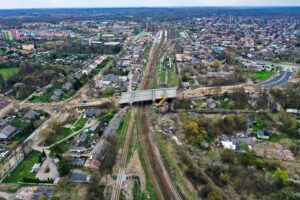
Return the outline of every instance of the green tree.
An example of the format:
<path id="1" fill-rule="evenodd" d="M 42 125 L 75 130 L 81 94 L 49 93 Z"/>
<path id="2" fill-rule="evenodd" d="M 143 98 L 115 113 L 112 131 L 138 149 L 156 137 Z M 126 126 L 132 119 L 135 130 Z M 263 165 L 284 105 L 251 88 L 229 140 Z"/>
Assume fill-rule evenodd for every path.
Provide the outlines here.
<path id="1" fill-rule="evenodd" d="M 227 54 L 226 57 L 226 62 L 229 64 L 235 64 L 236 62 L 236 57 L 234 53 L 232 52 L 231 52 Z"/>
<path id="2" fill-rule="evenodd" d="M 5 83 L 5 82 L 4 78 L 2 74 L 0 74 L 0 90 L 4 89 Z"/>
<path id="3" fill-rule="evenodd" d="M 222 152 L 221 157 L 222 162 L 227 163 L 233 164 L 235 161 L 235 153 L 234 151 L 229 149 L 226 149 Z"/>
<path id="4" fill-rule="evenodd" d="M 214 67 L 212 68 L 216 69 L 220 68 L 222 63 L 220 63 L 222 62 L 216 59 L 213 61 L 212 60 L 211 67 Z"/>
<path id="5" fill-rule="evenodd" d="M 253 166 L 257 163 L 254 162 L 256 161 L 254 156 L 252 152 L 245 152 L 247 153 L 240 154 L 238 155 L 238 159 L 241 164 L 245 166 Z"/>
<path id="6" fill-rule="evenodd" d="M 71 161 L 68 159 L 63 159 L 59 161 L 58 165 L 58 169 L 60 176 L 64 176 L 68 175 L 71 170 Z"/>
<path id="7" fill-rule="evenodd" d="M 184 128 L 186 131 L 186 137 L 190 143 L 194 144 L 195 145 L 199 145 L 204 138 L 203 136 L 203 132 L 201 128 L 199 126 L 197 122 L 191 119 L 185 123 Z"/>
<path id="8" fill-rule="evenodd" d="M 59 182 L 59 187 L 61 188 L 65 188 L 65 189 L 69 186 L 69 182 L 68 178 L 64 177 L 62 177 Z"/>
<path id="9" fill-rule="evenodd" d="M 44 143 L 49 144 L 51 144 L 53 141 L 54 143 L 54 141 L 56 134 L 52 129 L 48 128 L 43 128 L 45 129 L 41 130 L 40 135 L 43 142 L 44 140 Z"/>
<path id="10" fill-rule="evenodd" d="M 23 99 L 27 97 L 28 93 L 28 88 L 24 85 L 22 85 L 16 88 L 16 98 L 19 99 Z"/>
<path id="11" fill-rule="evenodd" d="M 280 120 L 282 123 L 282 127 L 281 125 L 280 130 L 284 133 L 289 134 L 287 135 L 293 136 L 297 135 L 298 124 L 297 123 L 297 119 L 295 118 L 291 115 L 284 113 L 280 116 Z"/>
<path id="12" fill-rule="evenodd" d="M 63 125 L 58 119 L 54 119 L 50 121 L 48 125 L 48 127 L 52 130 L 53 130 L 54 133 L 57 134 L 62 130 Z"/>
<path id="13" fill-rule="evenodd" d="M 282 186 L 286 186 L 288 183 L 289 176 L 287 171 L 283 170 L 279 168 L 273 173 L 273 174 L 277 180 L 280 185 Z"/>
<path id="14" fill-rule="evenodd" d="M 38 199 L 39 200 L 47 200 L 49 198 L 45 195 L 41 195 Z"/>

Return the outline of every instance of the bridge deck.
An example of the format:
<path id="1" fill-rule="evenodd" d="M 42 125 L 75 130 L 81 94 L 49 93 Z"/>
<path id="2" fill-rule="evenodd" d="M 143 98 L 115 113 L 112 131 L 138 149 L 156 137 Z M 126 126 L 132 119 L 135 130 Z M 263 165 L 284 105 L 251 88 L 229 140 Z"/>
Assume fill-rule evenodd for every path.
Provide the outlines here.
<path id="1" fill-rule="evenodd" d="M 168 98 L 176 98 L 177 96 L 177 88 L 162 88 L 160 89 L 142 90 L 135 91 L 122 93 L 119 103 L 120 104 L 131 104 L 139 102 L 152 101 L 158 100 L 161 99 L 165 94 L 167 97 Z"/>

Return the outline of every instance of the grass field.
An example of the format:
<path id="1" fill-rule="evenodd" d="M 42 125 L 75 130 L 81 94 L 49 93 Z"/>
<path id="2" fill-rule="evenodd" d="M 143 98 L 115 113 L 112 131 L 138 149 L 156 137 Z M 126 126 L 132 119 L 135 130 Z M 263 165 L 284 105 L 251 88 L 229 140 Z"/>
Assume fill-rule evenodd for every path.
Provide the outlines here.
<path id="1" fill-rule="evenodd" d="M 18 72 L 19 68 L 17 67 L 3 67 L 5 68 L 0 68 L 0 75 L 1 73 L 6 81 L 11 75 L 12 75 Z"/>
<path id="2" fill-rule="evenodd" d="M 251 120 L 255 120 L 256 122 L 256 124 L 252 124 L 251 127 L 253 131 L 253 132 L 255 135 L 258 130 L 263 130 L 265 126 L 264 127 L 263 120 L 261 117 L 262 116 L 257 115 L 256 117 Z"/>
<path id="3" fill-rule="evenodd" d="M 39 158 L 43 154 L 37 151 L 32 151 L 32 153 L 19 164 L 13 171 L 10 176 L 9 176 L 3 181 L 9 183 L 13 183 L 22 182 L 24 178 L 35 178 L 35 174 L 30 172 L 34 164 L 39 162 Z"/>
<path id="4" fill-rule="evenodd" d="M 48 103 L 54 101 L 51 98 L 51 97 L 56 89 L 61 89 L 62 87 L 62 85 L 60 84 L 58 84 L 53 87 L 43 92 L 44 93 L 40 96 L 33 96 L 28 100 L 31 102 L 39 102 Z M 63 94 L 56 102 L 62 101 L 70 97 L 74 92 L 72 89 L 70 92 L 64 92 L 63 90 Z"/>
<path id="5" fill-rule="evenodd" d="M 133 200 L 139 200 L 139 193 L 140 189 L 139 186 L 137 182 L 135 182 L 134 185 L 133 190 L 132 188 Z"/>
<path id="6" fill-rule="evenodd" d="M 52 146 L 50 150 L 51 150 L 50 156 L 60 155 L 64 153 L 69 150 L 69 149 L 73 144 L 74 143 L 70 140 L 67 141 L 53 146 Z"/>
<path id="7" fill-rule="evenodd" d="M 74 124 L 73 132 L 74 130 L 75 132 L 78 131 L 83 128 L 86 123 L 88 120 L 88 118 L 83 118 L 79 119 L 76 123 L 77 124 Z"/>
<path id="8" fill-rule="evenodd" d="M 55 142 L 57 142 L 67 137 L 73 133 L 71 129 L 67 128 L 63 128 L 61 132 L 58 134 L 57 135 L 55 139 Z"/>
<path id="9" fill-rule="evenodd" d="M 119 127 L 118 132 L 118 140 L 117 149 L 123 148 L 124 144 L 125 144 L 125 140 L 128 127 L 131 114 L 131 112 L 126 112 L 124 117 Z"/>
<path id="10" fill-rule="evenodd" d="M 262 81 L 264 81 L 270 78 L 271 78 L 271 76 L 275 73 L 271 71 L 256 71 L 258 72 L 254 72 L 254 74 L 253 74 L 256 79 Z"/>

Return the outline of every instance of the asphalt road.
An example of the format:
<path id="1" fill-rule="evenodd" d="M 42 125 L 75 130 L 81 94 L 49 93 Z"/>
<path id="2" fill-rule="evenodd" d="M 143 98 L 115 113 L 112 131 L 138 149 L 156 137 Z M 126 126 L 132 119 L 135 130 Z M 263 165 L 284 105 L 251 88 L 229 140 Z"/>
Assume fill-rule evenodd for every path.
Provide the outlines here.
<path id="1" fill-rule="evenodd" d="M 288 72 L 280 71 L 280 72 L 277 76 L 270 80 L 262 83 L 263 88 L 270 89 L 275 88 L 281 86 L 285 84 L 289 81 L 290 77 L 294 74 L 292 72 Z"/>
<path id="2" fill-rule="evenodd" d="M 0 197 L 1 197 L 7 200 L 13 199 L 13 194 L 4 192 L 0 192 Z"/>

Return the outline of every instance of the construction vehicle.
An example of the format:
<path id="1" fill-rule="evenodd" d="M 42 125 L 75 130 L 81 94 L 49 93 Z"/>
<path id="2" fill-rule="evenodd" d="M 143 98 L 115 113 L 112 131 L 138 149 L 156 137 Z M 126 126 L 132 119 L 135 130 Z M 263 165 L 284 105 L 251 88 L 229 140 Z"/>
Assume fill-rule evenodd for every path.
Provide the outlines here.
<path id="1" fill-rule="evenodd" d="M 163 95 L 161 100 L 157 103 L 155 103 L 155 106 L 158 107 L 162 107 L 164 103 L 167 99 L 167 96 L 165 95 Z"/>

